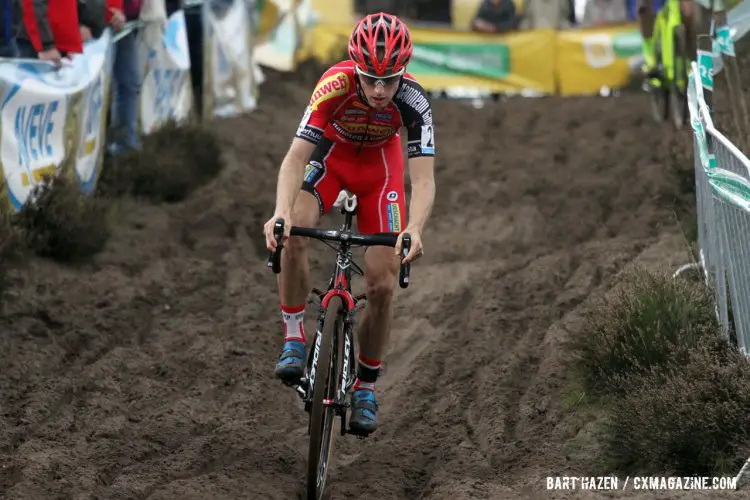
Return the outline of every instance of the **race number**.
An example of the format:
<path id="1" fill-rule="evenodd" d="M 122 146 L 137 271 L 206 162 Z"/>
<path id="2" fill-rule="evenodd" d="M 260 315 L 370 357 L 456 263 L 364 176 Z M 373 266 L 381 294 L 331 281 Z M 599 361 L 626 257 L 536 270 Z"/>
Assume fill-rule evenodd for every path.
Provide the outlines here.
<path id="1" fill-rule="evenodd" d="M 422 150 L 426 153 L 430 153 L 434 151 L 434 130 L 433 125 L 422 125 L 421 142 L 421 146 Z"/>

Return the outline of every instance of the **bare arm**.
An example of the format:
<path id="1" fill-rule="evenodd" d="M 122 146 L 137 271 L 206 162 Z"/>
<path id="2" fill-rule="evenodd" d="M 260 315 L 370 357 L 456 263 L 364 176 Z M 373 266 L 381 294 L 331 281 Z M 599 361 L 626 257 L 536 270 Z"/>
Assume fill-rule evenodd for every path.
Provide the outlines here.
<path id="1" fill-rule="evenodd" d="M 409 222 L 406 231 L 409 231 L 421 233 L 431 213 L 435 195 L 434 166 L 434 157 L 430 156 L 414 157 L 409 160 L 410 179 L 412 188 L 409 215 Z"/>
<path id="2" fill-rule="evenodd" d="M 315 145 L 308 141 L 298 138 L 294 138 L 289 150 L 284 159 L 280 168 L 278 177 L 277 186 L 276 208 L 275 212 L 277 216 L 290 217 L 295 202 L 302 184 L 306 164 L 315 148 Z"/>

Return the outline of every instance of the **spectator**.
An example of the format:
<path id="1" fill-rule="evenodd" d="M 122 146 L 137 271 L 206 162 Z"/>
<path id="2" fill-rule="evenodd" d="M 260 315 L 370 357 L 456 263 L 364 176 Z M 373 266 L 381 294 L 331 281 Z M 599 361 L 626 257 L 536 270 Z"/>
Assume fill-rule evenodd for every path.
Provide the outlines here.
<path id="1" fill-rule="evenodd" d="M 141 68 L 137 43 L 137 28 L 125 34 L 115 45 L 114 51 L 113 74 L 114 93 L 111 111 L 111 134 L 112 140 L 109 149 L 109 154 L 116 155 L 128 149 L 140 149 L 140 142 L 137 127 L 137 121 L 141 80 Z M 125 18 L 129 21 L 137 20 L 140 14 L 141 6 L 141 0 L 122 0 L 122 5 Z"/>
<path id="2" fill-rule="evenodd" d="M 16 20 L 14 17 L 14 0 L 0 0 L 2 3 L 2 10 L 0 16 L 0 23 L 2 23 L 2 34 L 0 34 L 0 57 L 13 58 L 18 57 L 18 51 L 15 39 L 15 34 L 14 25 L 16 24 Z"/>
<path id="3" fill-rule="evenodd" d="M 586 3 L 581 26 L 603 26 L 624 23 L 628 21 L 627 6 L 626 2 L 621 0 L 589 0 Z"/>
<path id="4" fill-rule="evenodd" d="M 14 18 L 16 29 L 15 51 L 18 56 L 25 58 L 36 58 L 54 63 L 59 68 L 61 64 L 61 54 L 55 44 L 52 26 L 48 17 L 48 0 L 14 0 L 19 3 L 14 4 L 17 8 L 14 13 Z"/>
<path id="5" fill-rule="evenodd" d="M 107 25 L 111 25 L 116 33 L 123 29 L 125 22 L 125 17 L 122 11 L 122 0 L 78 0 L 78 8 L 81 38 L 84 43 L 93 38 L 99 38 L 102 34 Z"/>
<path id="6" fill-rule="evenodd" d="M 516 14 L 516 7 L 513 0 L 483 0 L 475 17 L 472 22 L 472 30 L 487 33 L 501 33 L 516 30 L 519 24 L 519 20 Z"/>

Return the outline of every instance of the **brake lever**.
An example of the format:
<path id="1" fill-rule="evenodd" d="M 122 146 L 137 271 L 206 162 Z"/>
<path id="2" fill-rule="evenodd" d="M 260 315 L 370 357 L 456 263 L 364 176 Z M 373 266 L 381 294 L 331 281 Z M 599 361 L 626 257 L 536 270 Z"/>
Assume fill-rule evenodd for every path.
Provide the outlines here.
<path id="1" fill-rule="evenodd" d="M 269 258 L 267 263 L 267 267 L 271 267 L 274 273 L 279 275 L 281 268 L 281 251 L 283 247 L 281 242 L 284 232 L 284 219 L 280 218 L 276 220 L 274 227 L 274 235 L 277 245 L 276 251 L 270 252 Z"/>
<path id="2" fill-rule="evenodd" d="M 410 263 L 405 264 L 400 264 L 399 281 L 399 286 L 402 288 L 407 288 L 409 284 L 410 268 Z M 411 246 L 411 237 L 408 233 L 404 233 L 402 240 L 402 258 L 405 258 L 408 254 L 410 250 Z"/>

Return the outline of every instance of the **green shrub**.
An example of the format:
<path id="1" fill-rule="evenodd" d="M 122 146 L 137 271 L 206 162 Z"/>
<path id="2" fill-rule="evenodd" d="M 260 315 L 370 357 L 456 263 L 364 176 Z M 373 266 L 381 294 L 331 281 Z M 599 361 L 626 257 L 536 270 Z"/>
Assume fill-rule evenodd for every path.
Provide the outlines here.
<path id="1" fill-rule="evenodd" d="M 144 198 L 152 202 L 178 202 L 187 197 L 189 193 L 217 175 L 223 167 L 220 142 L 216 134 L 201 125 L 187 124 L 179 126 L 172 121 L 156 131 L 144 137 L 141 150 L 129 152 L 106 161 L 98 185 L 98 193 L 114 197 L 126 195 Z"/>
<path id="2" fill-rule="evenodd" d="M 573 337 L 568 347 L 572 350 L 574 369 L 580 379 L 587 394 L 595 396 L 623 393 L 627 388 L 630 377 L 669 363 L 681 364 L 685 362 L 684 358 L 674 357 L 674 346 L 694 346 L 708 334 L 714 335 L 718 328 L 714 311 L 712 295 L 703 284 L 684 280 L 675 280 L 665 274 L 653 274 L 638 268 L 627 279 L 621 288 L 610 297 L 604 299 L 587 314 L 585 327 Z"/>
<path id="3" fill-rule="evenodd" d="M 674 355 L 686 359 L 685 365 L 657 368 L 633 377 L 632 392 L 613 401 L 611 417 L 606 426 L 604 444 L 614 468 L 623 472 L 656 471 L 681 475 L 735 475 L 750 454 L 750 432 L 747 426 L 747 419 L 750 414 L 750 361 L 714 333 L 706 336 L 691 348 L 680 346 L 674 348 Z"/>
<path id="4" fill-rule="evenodd" d="M 82 195 L 76 182 L 63 175 L 51 179 L 47 179 L 31 191 L 29 201 L 14 218 L 14 224 L 22 233 L 25 246 L 40 256 L 50 258 L 59 262 L 70 263 L 89 258 L 103 249 L 110 235 L 109 222 L 109 203 L 103 199 Z"/>

